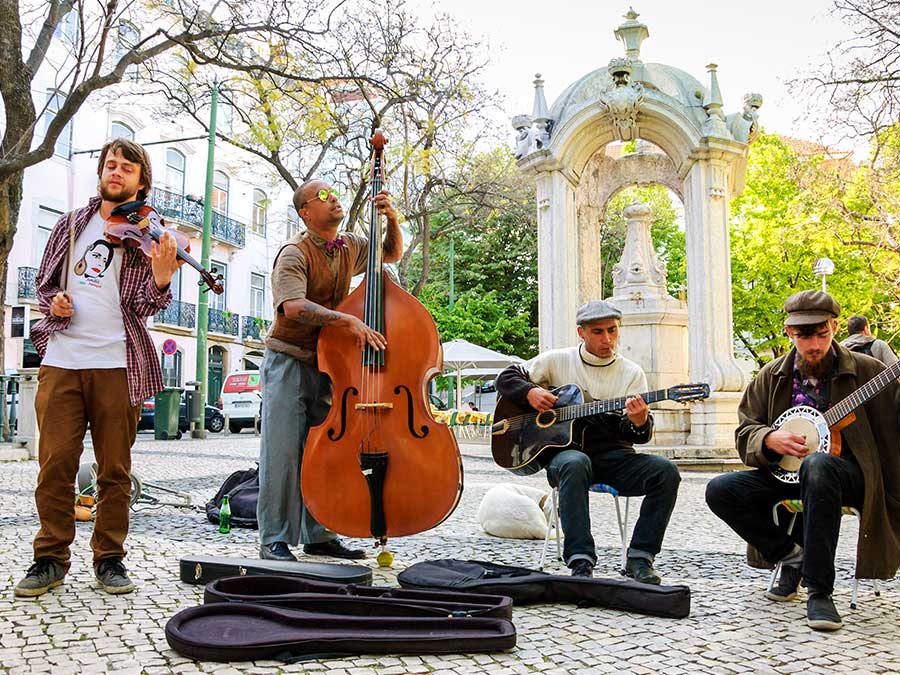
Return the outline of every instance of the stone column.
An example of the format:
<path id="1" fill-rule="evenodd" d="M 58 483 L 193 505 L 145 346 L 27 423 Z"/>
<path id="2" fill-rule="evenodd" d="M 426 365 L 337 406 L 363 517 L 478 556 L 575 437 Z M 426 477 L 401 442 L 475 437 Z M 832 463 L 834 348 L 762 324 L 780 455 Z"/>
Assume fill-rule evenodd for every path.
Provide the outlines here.
<path id="1" fill-rule="evenodd" d="M 598 299 L 602 297 L 602 287 L 601 254 L 598 231 L 600 215 L 600 208 L 594 205 L 585 204 L 578 209 L 578 307 L 592 299 Z"/>
<path id="2" fill-rule="evenodd" d="M 669 295 L 666 289 L 667 272 L 664 263 L 660 262 L 652 245 L 651 230 L 651 210 L 645 203 L 634 203 L 624 209 L 627 231 L 622 258 L 613 268 L 614 292 L 609 301 L 622 311 L 622 332 L 619 344 L 619 353 L 639 364 L 646 374 L 650 391 L 688 382 L 688 312 L 685 304 Z M 690 428 L 690 413 L 683 405 L 665 401 L 654 408 L 655 430 L 652 444 L 660 446 L 685 445 Z"/>
<path id="3" fill-rule="evenodd" d="M 579 305 L 578 280 L 578 257 L 579 253 L 578 234 L 575 212 L 575 187 L 560 170 L 539 171 L 536 177 L 538 240 L 539 308 L 539 352 L 575 344 L 575 314 Z"/>
<path id="4" fill-rule="evenodd" d="M 708 401 L 692 405 L 691 444 L 720 447 L 734 447 L 733 435 L 737 422 L 736 408 L 748 379 L 734 358 L 732 338 L 733 326 L 729 236 L 729 203 L 735 163 L 743 157 L 744 144 L 720 139 L 704 139 L 692 155 L 693 162 L 684 180 L 688 285 L 690 379 L 709 383 L 714 393 Z"/>
<path id="5" fill-rule="evenodd" d="M 37 373 L 39 369 L 33 368 L 31 369 L 23 369 L 19 371 L 22 377 L 19 386 L 19 406 L 17 412 L 17 429 L 14 441 L 27 449 L 29 459 L 36 459 L 38 455 L 39 430 L 36 418 L 35 401 L 38 385 Z"/>

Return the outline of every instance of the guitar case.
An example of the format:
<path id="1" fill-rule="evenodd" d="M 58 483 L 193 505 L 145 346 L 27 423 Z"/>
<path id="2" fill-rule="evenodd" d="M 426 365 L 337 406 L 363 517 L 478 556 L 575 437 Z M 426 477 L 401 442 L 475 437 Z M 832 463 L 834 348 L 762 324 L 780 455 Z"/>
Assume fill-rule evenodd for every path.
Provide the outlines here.
<path id="1" fill-rule="evenodd" d="M 223 577 L 253 575 L 283 575 L 294 576 L 312 580 L 332 582 L 342 584 L 359 584 L 370 585 L 372 580 L 372 572 L 369 567 L 358 565 L 297 561 L 279 561 L 248 558 L 239 558 L 208 556 L 188 556 L 180 560 L 180 581 L 190 584 L 205 584 Z"/>
<path id="2" fill-rule="evenodd" d="M 398 575 L 398 581 L 403 588 L 414 589 L 468 591 L 509 596 L 517 606 L 541 603 L 569 603 L 584 607 L 595 606 L 667 618 L 684 618 L 690 615 L 690 588 L 683 585 L 670 586 L 643 584 L 629 579 L 616 579 L 558 576 L 525 568 L 495 564 L 490 562 L 444 559 L 413 564 Z"/>
<path id="3" fill-rule="evenodd" d="M 221 578 L 207 584 L 204 595 L 204 604 L 249 602 L 323 613 L 362 616 L 475 617 L 512 618 L 512 600 L 504 596 L 442 591 L 427 591 L 333 583 L 278 575 L 259 575 Z"/>
<path id="4" fill-rule="evenodd" d="M 351 654 L 426 654 L 494 652 L 513 648 L 516 643 L 516 630 L 510 619 L 512 603 L 509 598 L 454 592 L 438 592 L 345 585 L 286 577 L 263 575 L 220 579 L 207 585 L 204 605 L 183 610 L 168 620 L 165 631 L 168 644 L 180 654 L 193 659 L 225 662 L 275 659 L 289 662 Z"/>

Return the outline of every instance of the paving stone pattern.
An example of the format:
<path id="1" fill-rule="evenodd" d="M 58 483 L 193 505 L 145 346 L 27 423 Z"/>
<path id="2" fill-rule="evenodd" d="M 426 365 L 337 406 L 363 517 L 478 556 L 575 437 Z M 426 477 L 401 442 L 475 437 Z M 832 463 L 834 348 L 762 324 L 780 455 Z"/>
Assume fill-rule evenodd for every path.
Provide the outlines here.
<path id="1" fill-rule="evenodd" d="M 745 566 L 742 543 L 704 506 L 703 493 L 711 474 L 684 473 L 677 505 L 657 566 L 666 583 L 690 585 L 692 592 L 692 616 L 683 620 L 662 619 L 603 609 L 555 605 L 515 608 L 518 648 L 504 654 L 406 657 L 360 656 L 287 665 L 272 661 L 231 664 L 193 662 L 168 649 L 163 626 L 175 612 L 202 602 L 202 588 L 179 582 L 178 559 L 188 553 L 256 557 L 258 548 L 255 530 L 236 529 L 224 536 L 200 512 L 171 507 L 141 508 L 132 517 L 126 564 L 139 589 L 127 596 L 110 596 L 96 588 L 90 565 L 90 523 L 78 523 L 72 567 L 64 585 L 35 600 L 14 599 L 12 588 L 31 562 L 31 542 L 38 526 L 33 497 L 38 468 L 36 461 L 0 463 L 0 673 L 148 673 L 328 673 L 334 675 L 468 674 L 512 675 L 578 673 L 683 674 L 900 673 L 900 581 L 883 582 L 881 598 L 873 596 L 871 582 L 860 583 L 860 608 L 849 609 L 854 550 L 857 534 L 856 519 L 844 518 L 837 558 L 838 579 L 835 599 L 846 626 L 832 635 L 808 630 L 805 621 L 805 591 L 800 600 L 782 606 L 762 598 L 768 574 Z M 484 492 L 495 484 L 519 481 L 545 488 L 544 473 L 521 479 L 494 466 L 487 446 L 464 441 L 465 491 L 460 505 L 448 521 L 428 533 L 391 541 L 396 558 L 393 570 L 377 570 L 373 555 L 365 562 L 375 569 L 375 585 L 396 585 L 395 574 L 416 561 L 440 558 L 478 559 L 536 567 L 542 542 L 498 539 L 484 534 L 475 517 Z M 197 505 L 207 502 L 230 472 L 251 467 L 258 454 L 258 438 L 246 433 L 217 435 L 207 440 L 156 441 L 141 433 L 134 451 L 133 468 L 145 482 L 189 492 Z M 590 497 L 599 560 L 597 574 L 616 578 L 620 552 L 613 500 L 604 494 Z M 554 561 L 550 571 L 566 574 L 563 564 Z M 641 500 L 631 500 L 632 523 Z M 92 459 L 89 441 L 83 461 Z M 145 494 L 165 495 L 146 487 Z"/>

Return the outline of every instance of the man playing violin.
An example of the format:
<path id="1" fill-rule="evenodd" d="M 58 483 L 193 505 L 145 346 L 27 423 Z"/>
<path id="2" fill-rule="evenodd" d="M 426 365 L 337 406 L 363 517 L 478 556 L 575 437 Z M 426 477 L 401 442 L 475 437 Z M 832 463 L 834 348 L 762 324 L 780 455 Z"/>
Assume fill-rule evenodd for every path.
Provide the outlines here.
<path id="1" fill-rule="evenodd" d="M 823 291 L 802 291 L 785 300 L 785 330 L 794 347 L 787 354 L 765 365 L 747 388 L 740 404 L 736 443 L 742 462 L 756 469 L 718 476 L 707 485 L 706 500 L 710 508 L 752 547 L 749 552 L 752 561 L 762 556 L 761 566 L 782 563 L 779 582 L 764 594 L 770 601 L 787 602 L 796 599 L 801 580 L 808 590 L 807 625 L 816 630 L 838 630 L 843 623 L 831 597 L 835 579 L 835 557 L 843 506 L 859 509 L 861 520 L 857 551 L 856 578 L 891 579 L 900 565 L 900 466 L 898 420 L 900 389 L 895 380 L 856 411 L 856 420 L 841 432 L 841 456 L 809 450 L 805 437 L 773 425 L 782 413 L 794 406 L 808 406 L 822 413 L 880 373 L 885 365 L 866 355 L 854 353 L 834 341 L 841 305 Z M 785 527 L 775 526 L 771 513 L 774 505 L 783 500 L 800 498 L 803 504 L 802 523 L 789 537 Z M 771 470 L 786 456 L 800 457 L 799 482 L 789 483 L 776 479 Z"/>
<path id="2" fill-rule="evenodd" d="M 665 458 L 635 452 L 632 445 L 648 443 L 653 433 L 653 421 L 648 404 L 637 394 L 647 390 L 647 378 L 639 365 L 617 353 L 621 312 L 605 301 L 595 299 L 579 308 L 576 317 L 578 335 L 582 342 L 576 347 L 545 352 L 521 365 L 507 367 L 496 379 L 497 392 L 521 406 L 528 406 L 539 412 L 550 410 L 558 399 L 549 389 L 569 384 L 578 384 L 591 399 L 598 400 L 627 396 L 625 414 L 617 412 L 602 413 L 588 418 L 580 448 L 563 448 L 546 465 L 548 482 L 559 489 L 559 514 L 565 536 L 563 556 L 573 576 L 591 577 L 596 561 L 596 550 L 590 527 L 588 492 L 591 485 L 600 482 L 606 483 L 625 496 L 645 495 L 627 554 L 625 574 L 642 583 L 658 584 L 662 581 L 652 565 L 660 550 L 665 531 L 676 501 L 680 477 L 677 467 Z"/>
<path id="3" fill-rule="evenodd" d="M 16 596 L 34 597 L 62 583 L 70 565 L 70 547 L 75 535 L 73 490 L 88 423 L 98 468 L 96 516 L 91 543 L 95 576 L 104 590 L 114 594 L 130 592 L 134 587 L 123 564 L 128 527 L 131 486 L 131 447 L 135 439 L 142 400 L 163 388 L 159 360 L 144 321 L 167 306 L 170 300 L 169 281 L 179 266 L 174 239 L 168 233 L 152 248 L 149 257 L 137 249 L 110 247 L 104 237 L 104 224 L 118 205 L 147 197 L 151 186 L 151 165 L 143 146 L 124 139 L 116 139 L 103 146 L 98 163 L 99 195 L 90 199 L 87 205 L 62 217 L 52 231 L 35 281 L 40 310 L 46 316 L 31 329 L 31 338 L 42 358 L 35 406 L 40 433 L 38 482 L 34 494 L 41 525 L 33 543 L 34 563 L 14 590 Z M 109 258 L 91 255 L 97 248 L 109 252 Z"/>
<path id="4" fill-rule="evenodd" d="M 304 553 L 350 559 L 364 559 L 365 551 L 349 549 L 305 510 L 300 488 L 300 467 L 308 430 L 323 421 L 331 404 L 331 381 L 317 370 L 316 347 L 321 326 L 330 325 L 342 328 L 354 335 L 361 350 L 367 343 L 378 350 L 386 347 L 385 337 L 354 316 L 334 310 L 348 294 L 351 277 L 365 271 L 370 246 L 366 237 L 338 230 L 344 215 L 336 190 L 322 180 L 306 180 L 294 193 L 293 206 L 308 228 L 288 241 L 277 254 L 271 279 L 276 318 L 268 334 L 261 374 L 263 421 L 260 447 L 258 518 L 262 559 L 297 560 L 289 548 L 302 542 Z M 396 263 L 402 255 L 402 238 L 396 213 L 385 190 L 373 199 L 378 212 L 386 217 L 388 225 L 383 243 L 383 261 Z"/>

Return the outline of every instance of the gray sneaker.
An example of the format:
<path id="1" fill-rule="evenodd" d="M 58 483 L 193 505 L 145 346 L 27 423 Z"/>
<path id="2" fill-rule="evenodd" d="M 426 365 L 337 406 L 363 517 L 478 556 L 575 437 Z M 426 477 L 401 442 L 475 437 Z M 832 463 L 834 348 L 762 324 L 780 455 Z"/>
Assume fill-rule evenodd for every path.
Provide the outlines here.
<path id="1" fill-rule="evenodd" d="M 62 584 L 66 573 L 64 566 L 56 560 L 49 558 L 37 559 L 28 570 L 25 577 L 17 584 L 14 590 L 14 595 L 20 597 L 37 597 Z"/>
<path id="2" fill-rule="evenodd" d="M 95 567 L 95 575 L 101 586 L 107 593 L 114 594 L 121 594 L 128 593 L 134 590 L 135 586 L 129 578 L 125 567 L 121 560 L 116 558 L 108 558 L 100 561 Z"/>

